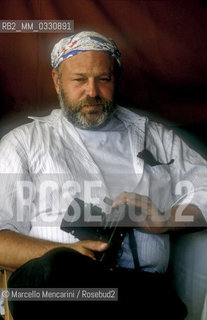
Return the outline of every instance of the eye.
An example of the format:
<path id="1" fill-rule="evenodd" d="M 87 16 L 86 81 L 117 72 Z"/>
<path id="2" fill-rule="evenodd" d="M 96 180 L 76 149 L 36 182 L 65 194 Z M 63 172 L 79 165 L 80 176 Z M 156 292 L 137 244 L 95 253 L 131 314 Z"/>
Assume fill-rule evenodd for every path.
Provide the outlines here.
<path id="1" fill-rule="evenodd" d="M 101 78 L 100 77 L 100 81 L 104 82 L 108 82 L 111 81 L 111 78 L 105 77 Z"/>
<path id="2" fill-rule="evenodd" d="M 87 79 L 81 78 L 76 78 L 74 79 L 72 80 L 74 81 L 79 82 L 83 82 Z"/>

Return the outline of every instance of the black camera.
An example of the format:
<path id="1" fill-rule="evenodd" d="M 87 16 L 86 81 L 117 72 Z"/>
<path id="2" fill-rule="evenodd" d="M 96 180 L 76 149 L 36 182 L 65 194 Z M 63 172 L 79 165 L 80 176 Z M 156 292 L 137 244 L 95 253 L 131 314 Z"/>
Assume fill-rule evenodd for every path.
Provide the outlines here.
<path id="1" fill-rule="evenodd" d="M 102 211 L 102 209 L 95 205 L 86 203 L 82 200 L 75 198 L 71 203 L 62 221 L 61 225 L 61 229 L 66 232 L 70 233 L 80 240 L 98 240 L 109 243 L 109 245 L 107 250 L 103 252 L 99 252 L 95 253 L 97 260 L 102 262 L 108 267 L 114 267 L 116 263 L 116 258 L 122 242 L 125 236 L 129 229 L 128 227 L 121 226 L 120 223 L 121 219 L 125 213 L 125 208 L 123 207 L 116 209 L 112 209 L 111 213 L 107 214 Z"/>

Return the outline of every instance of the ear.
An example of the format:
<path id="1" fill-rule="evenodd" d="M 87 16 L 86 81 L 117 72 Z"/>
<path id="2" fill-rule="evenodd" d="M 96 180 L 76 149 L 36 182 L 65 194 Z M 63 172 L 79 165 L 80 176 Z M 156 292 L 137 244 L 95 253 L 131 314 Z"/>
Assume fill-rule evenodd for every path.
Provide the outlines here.
<path id="1" fill-rule="evenodd" d="M 59 94 L 60 90 L 60 85 L 59 80 L 58 73 L 56 69 L 52 69 L 52 76 L 54 84 L 57 94 Z"/>

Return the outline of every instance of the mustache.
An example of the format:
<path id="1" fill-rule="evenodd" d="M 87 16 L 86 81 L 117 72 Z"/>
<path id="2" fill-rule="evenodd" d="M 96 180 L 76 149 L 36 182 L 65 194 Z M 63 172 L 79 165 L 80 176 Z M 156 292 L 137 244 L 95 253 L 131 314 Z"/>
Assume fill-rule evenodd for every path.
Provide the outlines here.
<path id="1" fill-rule="evenodd" d="M 95 105 L 98 106 L 96 105 L 101 105 L 105 106 L 112 103 L 111 102 L 111 101 L 105 99 L 98 96 L 96 97 L 87 97 L 82 100 L 78 103 L 78 108 L 80 108 L 80 109 L 85 106 Z"/>

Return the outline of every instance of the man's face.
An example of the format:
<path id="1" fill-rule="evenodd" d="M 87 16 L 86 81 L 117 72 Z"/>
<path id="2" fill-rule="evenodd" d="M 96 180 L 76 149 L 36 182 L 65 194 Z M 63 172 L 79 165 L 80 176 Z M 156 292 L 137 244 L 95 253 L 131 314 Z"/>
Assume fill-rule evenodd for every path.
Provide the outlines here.
<path id="1" fill-rule="evenodd" d="M 83 53 L 80 53 L 62 62 L 61 67 L 61 72 L 58 73 L 57 71 L 53 69 L 53 78 L 60 102 L 61 108 L 62 108 L 67 119 L 76 126 L 85 129 L 89 129 L 96 128 L 104 124 L 108 120 L 115 110 L 114 101 L 115 78 L 114 77 L 114 58 L 103 52 L 88 51 Z"/>

